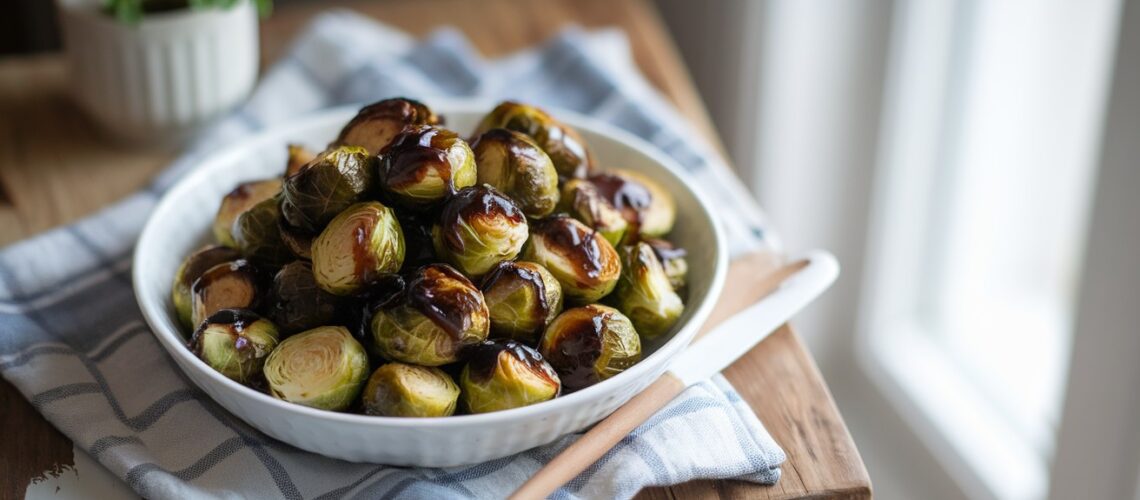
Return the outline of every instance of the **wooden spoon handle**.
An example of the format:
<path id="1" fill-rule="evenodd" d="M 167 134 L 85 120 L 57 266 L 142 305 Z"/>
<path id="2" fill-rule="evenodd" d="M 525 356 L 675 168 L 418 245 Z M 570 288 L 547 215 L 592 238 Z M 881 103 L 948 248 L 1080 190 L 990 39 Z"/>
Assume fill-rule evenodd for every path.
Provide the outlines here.
<path id="1" fill-rule="evenodd" d="M 684 383 L 667 372 L 608 417 L 600 422 L 541 469 L 508 498 L 513 500 L 545 498 L 560 487 L 574 478 L 615 446 L 633 430 L 671 401 L 685 389 Z"/>

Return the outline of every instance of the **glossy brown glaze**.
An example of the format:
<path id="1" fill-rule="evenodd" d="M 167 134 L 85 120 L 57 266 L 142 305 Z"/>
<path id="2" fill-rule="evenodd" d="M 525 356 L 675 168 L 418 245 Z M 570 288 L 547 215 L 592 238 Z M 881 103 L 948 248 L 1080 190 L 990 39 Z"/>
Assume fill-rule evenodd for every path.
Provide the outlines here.
<path id="1" fill-rule="evenodd" d="M 653 250 L 658 259 L 662 261 L 687 257 L 687 251 L 683 248 L 675 246 L 667 240 L 656 238 L 652 238 L 644 240 Z"/>
<path id="2" fill-rule="evenodd" d="M 431 125 L 439 124 L 443 121 L 421 102 L 404 98 L 389 98 L 363 107 L 352 120 L 342 128 L 335 144 L 365 145 L 373 155 L 387 145 L 394 135 L 398 133 L 406 126 L 422 124 Z"/>
<path id="3" fill-rule="evenodd" d="M 555 335 L 550 338 L 544 338 L 541 344 L 547 360 L 557 372 L 564 388 L 569 393 L 597 383 L 599 379 L 595 365 L 601 354 L 603 337 L 605 330 L 608 313 L 600 311 L 590 305 L 579 309 L 569 311 L 557 320 L 557 332 L 548 329 L 547 335 Z"/>
<path id="4" fill-rule="evenodd" d="M 512 200 L 493 188 L 485 185 L 480 185 L 462 189 L 448 200 L 441 212 L 439 219 L 439 225 L 444 242 L 455 252 L 465 251 L 464 233 L 468 232 L 469 225 L 480 219 L 489 221 L 500 218 L 513 225 L 525 224 L 526 220 L 522 211 Z"/>
<path id="5" fill-rule="evenodd" d="M 206 318 L 218 310 L 232 308 L 255 309 L 259 306 L 262 286 L 260 273 L 255 266 L 245 259 L 239 259 L 234 261 L 217 265 L 204 272 L 192 285 L 191 290 L 195 306 L 201 305 L 202 312 Z"/>
<path id="6" fill-rule="evenodd" d="M 504 362 L 517 362 L 552 386 L 561 386 L 557 373 L 538 351 L 523 344 L 512 340 L 496 340 L 482 342 L 465 349 L 464 353 L 467 359 L 470 379 L 478 383 L 484 383 L 491 379 L 497 366 Z M 504 359 L 505 355 L 513 359 Z"/>
<path id="7" fill-rule="evenodd" d="M 236 250 L 228 247 L 218 246 L 210 246 L 202 249 L 191 255 L 186 262 L 179 279 L 188 289 L 201 275 L 211 268 L 217 265 L 234 261 L 241 258 L 241 254 Z"/>
<path id="8" fill-rule="evenodd" d="M 650 206 L 653 200 L 650 190 L 642 184 L 631 179 L 610 173 L 600 173 L 589 177 L 589 181 L 595 185 L 602 196 L 621 212 L 625 219 L 636 228 L 640 226 L 643 214 Z M 636 234 L 637 230 L 631 233 Z"/>
<path id="9" fill-rule="evenodd" d="M 427 126 L 411 126 L 396 136 L 381 152 L 381 171 L 388 189 L 394 191 L 401 191 L 422 182 L 432 170 L 446 183 L 448 194 L 453 194 L 455 190 L 452 174 L 452 168 L 447 153 L 447 144 L 458 137 L 453 133 L 439 128 Z"/>
<path id="10" fill-rule="evenodd" d="M 600 278 L 604 272 L 612 268 L 618 258 L 616 252 L 597 232 L 577 220 L 564 216 L 556 216 L 534 224 L 535 232 L 541 234 L 548 245 L 572 263 L 582 281 L 591 281 Z"/>
<path id="11" fill-rule="evenodd" d="M 406 299 L 409 305 L 423 314 L 455 339 L 459 339 L 464 332 L 471 330 L 474 326 L 473 318 L 477 315 L 486 315 L 486 305 L 480 291 L 460 272 L 445 264 L 434 264 L 422 267 L 407 285 Z"/>

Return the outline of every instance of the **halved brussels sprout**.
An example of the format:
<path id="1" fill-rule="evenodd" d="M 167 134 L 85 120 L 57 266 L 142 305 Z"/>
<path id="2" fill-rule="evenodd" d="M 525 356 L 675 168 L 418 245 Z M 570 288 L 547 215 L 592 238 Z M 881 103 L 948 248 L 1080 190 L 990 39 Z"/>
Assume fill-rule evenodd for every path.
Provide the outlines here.
<path id="1" fill-rule="evenodd" d="M 288 152 L 288 158 L 284 177 L 289 177 L 299 172 L 303 166 L 315 159 L 317 155 L 304 146 L 297 144 L 287 144 Z"/>
<path id="2" fill-rule="evenodd" d="M 518 132 L 500 128 L 496 128 L 483 133 L 471 145 L 475 158 L 478 174 L 478 182 L 491 185 L 513 199 L 527 216 L 536 219 L 549 215 L 555 208 L 559 200 L 558 174 L 548 155 L 528 136 Z"/>
<path id="3" fill-rule="evenodd" d="M 685 249 L 676 247 L 669 241 L 662 239 L 648 239 L 644 241 L 650 245 L 664 269 L 674 290 L 680 294 L 687 283 L 687 273 L 688 269 L 686 257 L 687 253 Z"/>
<path id="4" fill-rule="evenodd" d="M 585 306 L 566 310 L 549 325 L 540 342 L 539 351 L 557 372 L 565 390 L 570 391 L 579 390 L 611 377 L 636 364 L 641 358 L 641 342 L 637 332 L 628 318 L 615 309 L 597 303 Z"/>
<path id="5" fill-rule="evenodd" d="M 532 346 L 536 345 L 544 329 L 561 312 L 563 302 L 561 285 L 547 269 L 537 263 L 504 261 L 492 269 L 483 279 L 481 288 L 488 306 L 492 335 L 499 337 L 511 338 Z"/>
<path id="6" fill-rule="evenodd" d="M 638 229 L 639 234 L 645 237 L 660 237 L 671 231 L 675 220 L 675 205 L 672 195 L 659 184 L 645 175 L 625 169 L 614 169 L 609 171 L 591 176 L 589 179 L 609 202 L 622 213 L 631 226 Z"/>
<path id="7" fill-rule="evenodd" d="M 245 309 L 256 310 L 260 303 L 263 292 L 262 278 L 256 267 L 244 258 L 215 265 L 204 272 L 191 286 L 191 324 L 199 325 L 217 311 L 224 309 Z"/>
<path id="8" fill-rule="evenodd" d="M 561 178 L 580 178 L 588 176 L 593 169 L 593 160 L 584 142 L 575 130 L 553 118 L 544 111 L 536 107 L 515 102 L 507 101 L 500 104 L 484 117 L 475 132 L 476 137 L 494 128 L 503 128 L 520 132 L 529 136 L 548 154 Z"/>
<path id="9" fill-rule="evenodd" d="M 198 278 L 208 270 L 217 265 L 234 261 L 241 258 L 241 254 L 236 250 L 228 247 L 218 246 L 207 246 L 197 251 L 186 258 L 176 272 L 172 285 L 172 301 L 177 316 L 181 324 L 186 328 L 193 329 L 197 326 L 192 320 L 192 298 L 191 287 Z"/>
<path id="10" fill-rule="evenodd" d="M 513 201 L 486 184 L 464 189 L 447 201 L 436 224 L 432 228 L 433 242 L 436 255 L 456 267 L 469 276 L 480 277 L 501 261 L 514 259 L 519 253 L 528 237 L 528 227 L 525 215 Z"/>
<path id="11" fill-rule="evenodd" d="M 557 373 L 543 357 L 532 348 L 517 342 L 509 341 L 487 341 L 468 349 L 469 360 L 459 377 L 465 408 L 472 413 L 486 413 L 525 406 L 553 399 L 560 393 L 561 383 Z"/>
<path id="12" fill-rule="evenodd" d="M 283 189 L 284 198 L 281 204 L 281 212 L 290 225 L 301 230 L 314 233 L 319 231 L 334 217 L 352 204 L 362 201 L 376 188 L 376 160 L 364 148 L 343 146 L 321 153 L 317 158 L 306 164 L 295 174 L 285 179 Z"/>
<path id="13" fill-rule="evenodd" d="M 392 362 L 379 367 L 369 378 L 362 396 L 363 410 L 367 415 L 398 417 L 445 417 L 454 414 L 460 392 L 459 388 L 449 374 L 438 368 L 413 365 L 396 362 Z"/>
<path id="14" fill-rule="evenodd" d="M 600 192 L 597 187 L 588 180 L 580 179 L 572 179 L 565 182 L 562 189 L 562 194 L 559 210 L 564 212 L 599 232 L 606 240 L 616 247 L 621 243 L 629 226 L 622 212 L 616 209 Z"/>
<path id="15" fill-rule="evenodd" d="M 522 260 L 534 262 L 545 266 L 561 285 L 564 296 L 568 302 L 580 304 L 595 302 L 610 293 L 616 284 L 621 268 L 619 256 L 613 246 L 599 233 L 571 217 L 560 216 L 538 221 L 531 225 L 531 236 L 522 253 Z"/>
<path id="16" fill-rule="evenodd" d="M 313 270 L 317 284 L 323 289 L 335 295 L 350 295 L 358 292 L 384 274 L 398 272 L 403 262 L 405 251 L 402 231 L 393 210 L 377 202 L 364 202 L 349 207 L 334 218 L 313 242 L 312 247 Z"/>
<path id="17" fill-rule="evenodd" d="M 262 180 L 243 182 L 226 195 L 223 198 L 213 224 L 212 230 L 216 240 L 223 246 L 236 247 L 232 232 L 235 221 L 242 214 L 264 200 L 271 199 L 281 191 L 282 181 L 278 178 Z"/>
<path id="18" fill-rule="evenodd" d="M 668 331 L 679 319 L 684 309 L 684 304 L 675 291 L 660 261 L 649 244 L 641 242 L 634 245 L 623 246 L 619 252 L 622 259 L 622 269 L 621 276 L 612 296 L 613 302 L 631 321 L 637 331 L 646 338 L 654 338 Z"/>
<path id="19" fill-rule="evenodd" d="M 209 366 L 223 375 L 241 383 L 248 383 L 261 374 L 265 360 L 278 343 L 278 332 L 273 323 L 248 310 L 238 309 L 224 309 L 214 313 L 205 320 L 194 333 L 190 341 L 190 349 Z"/>
<path id="20" fill-rule="evenodd" d="M 346 301 L 338 296 L 328 293 L 317 286 L 310 262 L 295 261 L 281 268 L 274 277 L 267 314 L 279 328 L 283 334 L 287 335 L 321 326 L 338 324 L 338 317 Z"/>
<path id="21" fill-rule="evenodd" d="M 422 267 L 408 283 L 405 292 L 396 300 L 391 301 L 373 312 L 371 326 L 375 348 L 384 358 L 426 366 L 439 366 L 457 361 L 462 348 L 485 340 L 489 330 L 488 309 L 481 292 L 464 276 L 448 265 L 434 264 Z"/>
<path id="22" fill-rule="evenodd" d="M 394 137 L 410 125 L 436 125 L 442 121 L 424 104 L 414 100 L 403 98 L 391 98 L 374 103 L 363 108 L 357 114 L 340 132 L 336 144 L 364 147 L 371 155 L 376 155 L 391 142 Z"/>
<path id="23" fill-rule="evenodd" d="M 232 228 L 232 234 L 236 247 L 249 259 L 263 266 L 274 268 L 279 267 L 294 259 L 293 254 L 286 245 L 282 238 L 279 226 L 280 213 L 279 208 L 279 197 L 274 197 L 260 202 L 239 215 Z"/>
<path id="24" fill-rule="evenodd" d="M 270 394 L 277 398 L 310 407 L 336 411 L 347 409 L 358 396 L 369 374 L 368 357 L 363 347 L 345 328 L 337 326 L 323 326 L 291 336 L 280 343 L 269 355 L 263 370 Z"/>
<path id="25" fill-rule="evenodd" d="M 414 209 L 423 209 L 437 204 L 460 189 L 474 185 L 477 178 L 477 171 L 473 153 L 467 143 L 452 131 L 432 126 L 411 126 L 395 137 L 389 145 L 382 150 L 380 158 L 380 173 L 384 189 L 399 205 Z"/>

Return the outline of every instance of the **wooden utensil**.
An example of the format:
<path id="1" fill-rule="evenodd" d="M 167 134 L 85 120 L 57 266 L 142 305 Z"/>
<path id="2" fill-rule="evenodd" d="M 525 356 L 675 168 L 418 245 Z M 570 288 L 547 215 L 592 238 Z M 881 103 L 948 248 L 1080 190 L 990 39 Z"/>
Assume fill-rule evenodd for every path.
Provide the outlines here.
<path id="1" fill-rule="evenodd" d="M 816 251 L 801 260 L 795 261 L 776 273 L 777 281 L 771 284 L 774 292 L 713 328 L 699 334 L 693 344 L 670 365 L 669 370 L 644 390 L 565 449 L 512 494 L 511 499 L 529 499 L 544 498 L 595 462 L 640 424 L 644 422 L 687 388 L 718 373 L 761 341 L 830 286 L 837 276 L 839 268 L 835 258 L 826 252 Z"/>

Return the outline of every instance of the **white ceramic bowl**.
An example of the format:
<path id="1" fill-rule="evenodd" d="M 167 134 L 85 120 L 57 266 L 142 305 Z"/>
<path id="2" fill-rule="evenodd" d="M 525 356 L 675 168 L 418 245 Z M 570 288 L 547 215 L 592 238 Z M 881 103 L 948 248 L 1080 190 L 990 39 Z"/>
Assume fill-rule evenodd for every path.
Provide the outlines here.
<path id="1" fill-rule="evenodd" d="M 350 461 L 421 466 L 451 466 L 492 460 L 550 442 L 561 436 L 584 429 L 615 410 L 659 376 L 674 357 L 686 347 L 708 315 L 722 288 L 727 266 L 726 244 L 709 202 L 693 190 L 676 163 L 650 145 L 616 128 L 569 112 L 551 111 L 555 116 L 579 129 L 601 167 L 627 168 L 651 175 L 673 193 L 677 204 L 677 224 L 670 238 L 689 251 L 689 287 L 685 313 L 672 333 L 646 345 L 643 360 L 626 371 L 593 386 L 537 405 L 487 414 L 424 419 L 376 417 L 317 410 L 276 399 L 233 382 L 206 366 L 186 348 L 170 302 L 171 279 L 183 258 L 208 241 L 209 228 L 221 197 L 238 182 L 280 175 L 286 162 L 286 143 L 299 142 L 320 150 L 359 109 L 353 106 L 324 112 L 251 138 L 208 159 L 166 194 L 143 229 L 135 254 L 133 279 L 139 306 L 159 341 L 190 379 L 226 409 L 266 434 L 305 450 Z M 446 118 L 448 127 L 467 135 L 494 103 L 436 100 L 428 104 Z"/>

